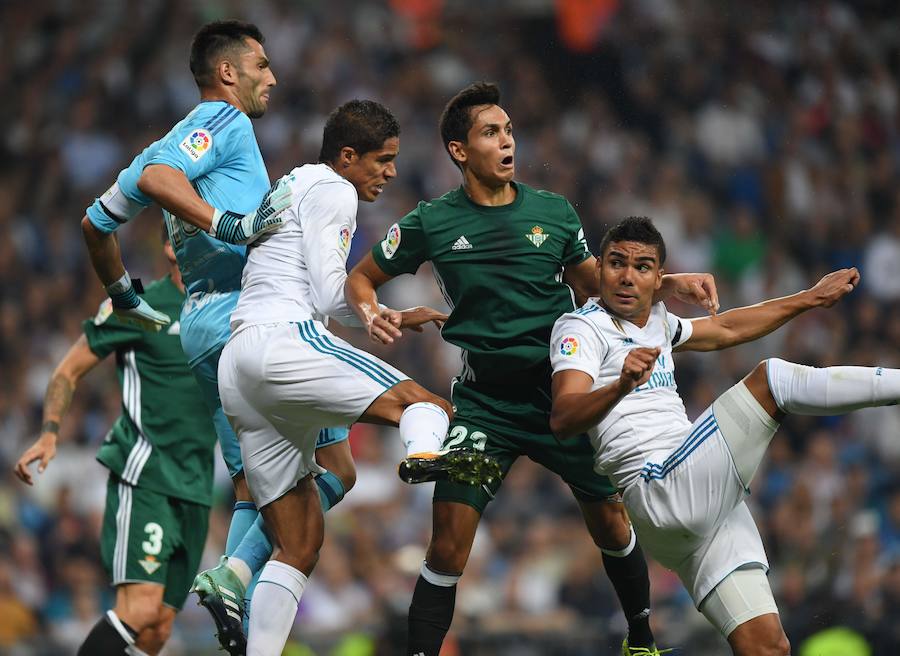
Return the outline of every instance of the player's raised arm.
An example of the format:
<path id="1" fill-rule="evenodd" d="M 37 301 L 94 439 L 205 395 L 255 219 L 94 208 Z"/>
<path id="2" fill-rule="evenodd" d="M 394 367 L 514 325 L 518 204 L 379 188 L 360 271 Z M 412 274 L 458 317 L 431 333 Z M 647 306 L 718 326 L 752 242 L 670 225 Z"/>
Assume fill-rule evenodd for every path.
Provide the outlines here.
<path id="1" fill-rule="evenodd" d="M 205 231 L 221 241 L 234 244 L 252 243 L 263 234 L 279 227 L 283 220 L 282 214 L 290 203 L 290 192 L 280 181 L 275 183 L 263 200 L 259 208 L 247 214 L 216 208 L 209 204 L 200 197 L 184 172 L 166 164 L 147 165 L 136 184 L 139 190 L 172 214 Z"/>
<path id="2" fill-rule="evenodd" d="M 14 470 L 17 477 L 28 485 L 33 485 L 32 476 L 29 467 L 34 461 L 40 461 L 37 471 L 43 473 L 51 460 L 55 457 L 57 441 L 61 423 L 69 409 L 74 392 L 80 379 L 102 360 L 91 351 L 84 334 L 73 345 L 51 375 L 45 395 L 40 437 L 23 454 L 17 462 Z"/>
<path id="3" fill-rule="evenodd" d="M 714 277 L 708 273 L 679 273 L 677 274 L 663 274 L 662 285 L 653 298 L 654 302 L 665 301 L 672 296 L 686 303 L 704 308 L 712 316 L 719 310 L 719 301 Z M 600 280 L 598 273 L 596 257 L 592 256 L 577 264 L 566 267 L 563 280 L 574 291 L 577 306 L 584 304 L 588 298 L 600 296 Z"/>
<path id="4" fill-rule="evenodd" d="M 818 307 L 830 307 L 858 285 L 860 276 L 856 267 L 828 273 L 814 287 L 789 296 L 768 300 L 756 305 L 733 309 L 716 316 L 692 320 L 692 336 L 675 349 L 687 351 L 705 351 L 720 350 L 757 339 L 768 334 L 803 312 Z"/>
<path id="5" fill-rule="evenodd" d="M 661 286 L 654 296 L 654 302 L 664 301 L 673 296 L 682 302 L 704 308 L 711 316 L 715 316 L 719 308 L 719 301 L 714 277 L 708 273 L 679 273 L 662 275 Z"/>

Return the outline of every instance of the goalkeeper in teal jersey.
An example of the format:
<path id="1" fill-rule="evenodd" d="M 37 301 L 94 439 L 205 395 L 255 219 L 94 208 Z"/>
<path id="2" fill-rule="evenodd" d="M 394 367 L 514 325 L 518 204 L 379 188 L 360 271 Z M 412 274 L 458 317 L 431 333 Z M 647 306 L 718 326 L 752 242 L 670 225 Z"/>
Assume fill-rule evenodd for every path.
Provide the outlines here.
<path id="1" fill-rule="evenodd" d="M 197 592 L 215 620 L 221 645 L 234 654 L 243 654 L 242 615 L 247 584 L 271 554 L 271 546 L 246 486 L 237 439 L 222 412 L 217 385 L 218 358 L 230 333 L 230 316 L 239 295 L 246 245 L 281 224 L 281 213 L 289 204 L 290 192 L 286 187 L 269 188 L 269 179 L 250 120 L 264 115 L 275 79 L 262 45 L 265 38 L 255 26 L 237 21 L 218 21 L 203 26 L 194 36 L 189 65 L 200 90 L 201 102 L 160 140 L 151 144 L 119 175 L 115 183 L 89 207 L 81 225 L 94 268 L 109 292 L 114 312 L 124 319 L 157 331 L 170 321 L 137 294 L 122 261 L 115 231 L 154 201 L 163 208 L 167 227 L 188 294 L 180 319 L 182 346 L 212 414 L 226 464 L 234 482 L 237 501 L 226 545 L 227 558 L 216 568 L 197 577 Z M 316 478 L 325 510 L 341 500 L 356 478 L 345 426 L 323 430 L 316 459 L 328 471 Z"/>
<path id="2" fill-rule="evenodd" d="M 216 435 L 200 390 L 188 367 L 180 342 L 178 317 L 185 294 L 173 253 L 167 241 L 165 249 L 170 262 L 170 274 L 148 285 L 142 299 L 163 316 L 174 320 L 165 331 L 150 332 L 126 323 L 112 313 L 111 301 L 104 301 L 95 317 L 83 322 L 83 333 L 54 371 L 47 388 L 40 439 L 23 454 L 14 471 L 27 484 L 33 483 L 29 465 L 39 460 L 38 472 L 43 472 L 55 454 L 58 431 L 79 380 L 110 354 L 115 354 L 117 373 L 122 392 L 122 412 L 99 449 L 97 459 L 110 471 L 101 537 L 103 563 L 116 589 L 116 605 L 99 620 L 78 652 L 85 655 L 136 653 L 158 654 L 169 635 L 176 612 L 183 606 L 204 550 L 212 495 L 214 450 Z"/>
<path id="3" fill-rule="evenodd" d="M 444 146 L 463 175 L 463 185 L 437 199 L 424 202 L 388 230 L 387 236 L 349 273 L 346 300 L 361 314 L 363 306 L 377 303 L 375 289 L 397 275 L 414 272 L 428 260 L 451 311 L 441 336 L 463 350 L 463 369 L 451 390 L 455 413 L 444 448 L 472 447 L 498 460 L 504 476 L 518 456 L 526 456 L 558 474 L 571 487 L 628 619 L 629 628 L 623 652 L 626 656 L 658 654 L 649 625 L 649 581 L 646 565 L 614 486 L 592 470 L 593 456 L 588 440 L 558 441 L 549 429 L 550 381 L 549 340 L 554 320 L 599 291 L 595 265 L 575 210 L 564 197 L 513 181 L 515 146 L 510 118 L 499 105 L 499 90 L 493 84 L 477 83 L 463 90 L 448 103 L 439 123 Z M 410 607 L 407 656 L 437 656 L 453 616 L 456 584 L 464 569 L 483 510 L 500 488 L 502 478 L 475 488 L 439 480 L 434 493 L 432 537 Z M 710 276 L 685 274 L 665 281 L 668 292 L 686 293 L 693 300 L 704 300 Z M 384 336 L 370 327 L 370 336 L 381 342 Z"/>

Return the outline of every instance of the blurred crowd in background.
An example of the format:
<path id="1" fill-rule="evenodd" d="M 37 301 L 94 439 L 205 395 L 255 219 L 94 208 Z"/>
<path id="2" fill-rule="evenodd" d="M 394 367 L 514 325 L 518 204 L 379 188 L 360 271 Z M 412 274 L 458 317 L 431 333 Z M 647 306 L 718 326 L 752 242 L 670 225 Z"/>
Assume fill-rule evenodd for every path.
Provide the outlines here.
<path id="1" fill-rule="evenodd" d="M 499 82 L 514 128 L 518 180 L 568 196 L 595 245 L 609 224 L 626 215 L 652 216 L 668 242 L 668 271 L 714 271 L 724 309 L 798 291 L 834 268 L 857 266 L 864 284 L 835 308 L 808 313 L 764 340 L 723 353 L 677 356 L 679 386 L 692 418 L 764 356 L 814 364 L 900 365 L 900 23 L 892 0 L 709 3 L 702 0 L 542 0 L 228 1 L 13 0 L 0 4 L 0 121 L 0 540 L 0 654 L 71 654 L 112 598 L 97 547 L 107 473 L 92 457 L 121 406 L 110 362 L 82 382 L 62 431 L 59 455 L 31 489 L 13 479 L 12 464 L 37 436 L 47 377 L 105 295 L 87 260 L 78 224 L 86 208 L 141 148 L 162 136 L 199 98 L 187 65 L 191 34 L 208 19 L 236 17 L 259 24 L 277 81 L 268 113 L 253 124 L 272 178 L 317 157 L 323 121 L 333 106 L 352 98 L 376 98 L 394 110 L 402 126 L 399 176 L 376 204 L 362 207 L 351 258 L 354 262 L 419 200 L 439 196 L 461 181 L 441 145 L 436 124 L 443 105 L 458 89 L 479 78 Z M 849 640 L 842 656 L 900 651 L 900 407 L 889 407 L 837 418 L 788 420 L 775 439 L 749 499 L 771 558 L 773 587 L 796 654 L 807 640 Z M 552 475 L 525 460 L 518 462 L 485 515 L 460 590 L 447 654 L 532 656 L 613 653 L 626 625 L 569 490 Z M 359 474 L 355 489 L 328 515 L 326 546 L 301 606 L 290 655 L 397 654 L 403 643 L 406 611 L 430 531 L 430 489 L 404 486 L 394 472 L 403 451 L 395 431 L 356 425 L 351 438 Z M 654 626 L 660 646 L 683 645 L 685 654 L 728 654 L 673 574 L 651 563 Z M 447 394 L 460 357 L 433 329 L 375 351 L 436 392 Z M 148 280 L 163 274 L 159 212 L 153 208 L 119 233 L 129 271 Z M 209 617 L 189 600 L 165 654 L 215 653 Z M 416 276 L 397 279 L 383 295 L 392 307 L 443 303 L 426 266 Z M 221 464 L 204 568 L 221 552 L 231 508 L 231 486 Z M 671 309 L 691 317 L 701 310 L 677 305 Z"/>

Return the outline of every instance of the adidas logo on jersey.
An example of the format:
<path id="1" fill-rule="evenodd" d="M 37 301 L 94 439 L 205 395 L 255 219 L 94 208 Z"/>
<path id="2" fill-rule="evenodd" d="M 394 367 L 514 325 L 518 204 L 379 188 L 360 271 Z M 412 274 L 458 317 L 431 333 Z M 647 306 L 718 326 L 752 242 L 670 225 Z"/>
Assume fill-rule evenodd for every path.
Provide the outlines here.
<path id="1" fill-rule="evenodd" d="M 453 245 L 451 249 L 452 251 L 472 249 L 473 248 L 472 244 L 468 241 L 464 235 L 459 237 Z"/>

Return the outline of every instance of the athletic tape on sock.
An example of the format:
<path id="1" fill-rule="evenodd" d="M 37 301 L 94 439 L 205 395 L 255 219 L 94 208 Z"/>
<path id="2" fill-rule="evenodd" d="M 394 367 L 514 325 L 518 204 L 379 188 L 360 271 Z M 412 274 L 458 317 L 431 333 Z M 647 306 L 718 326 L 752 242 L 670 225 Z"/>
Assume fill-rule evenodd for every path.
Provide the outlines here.
<path id="1" fill-rule="evenodd" d="M 433 585 L 441 587 L 452 587 L 456 585 L 462 575 L 454 575 L 436 572 L 434 570 L 430 569 L 426 561 L 423 561 L 421 571 L 421 575 L 425 580 Z"/>
<path id="2" fill-rule="evenodd" d="M 624 548 L 620 550 L 616 550 L 601 548 L 602 553 L 612 557 L 623 558 L 629 555 L 633 551 L 636 544 L 636 535 L 633 526 L 630 530 L 630 537 L 629 544 Z"/>

